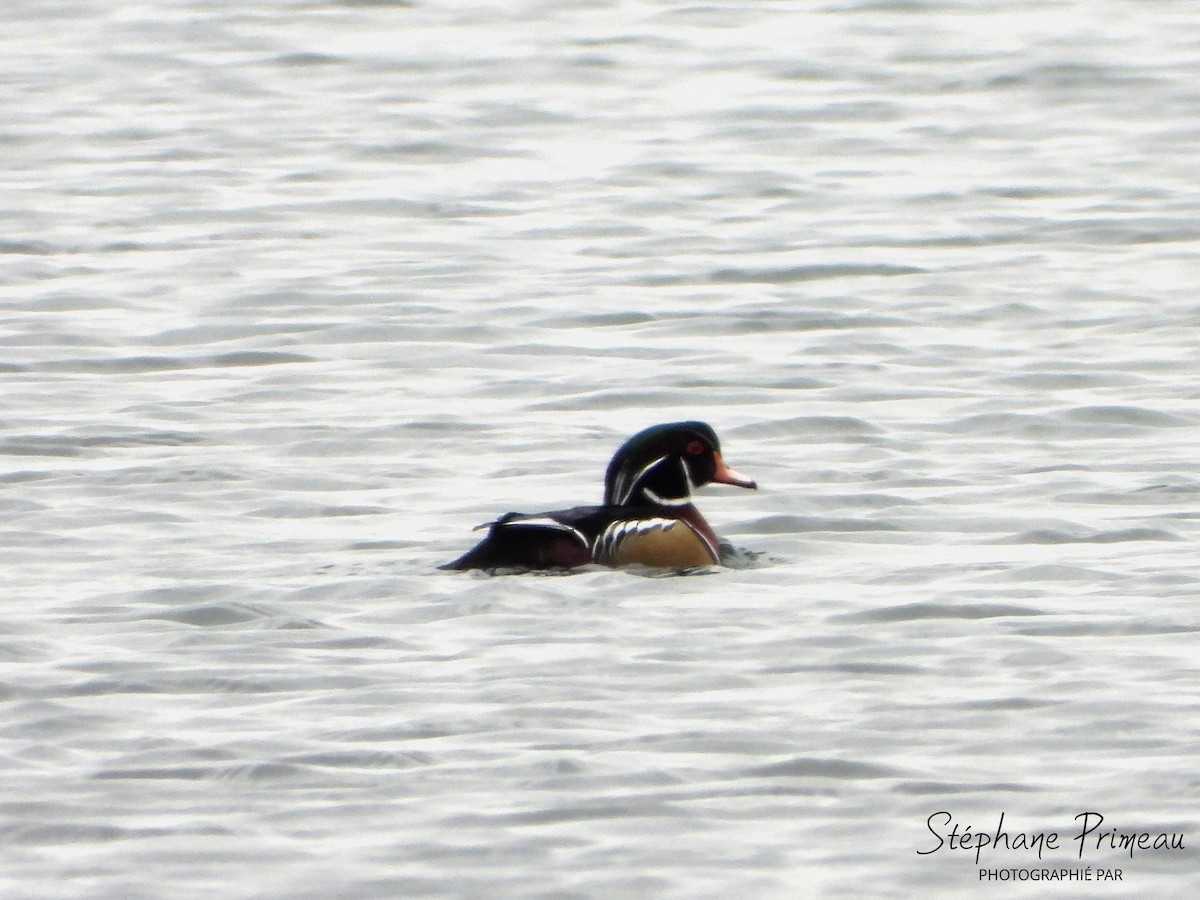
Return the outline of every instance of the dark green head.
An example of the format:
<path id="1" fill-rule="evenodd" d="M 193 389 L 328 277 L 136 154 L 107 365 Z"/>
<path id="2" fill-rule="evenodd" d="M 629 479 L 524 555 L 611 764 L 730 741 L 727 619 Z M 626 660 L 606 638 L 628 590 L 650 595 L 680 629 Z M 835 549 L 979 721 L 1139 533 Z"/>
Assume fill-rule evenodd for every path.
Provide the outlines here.
<path id="1" fill-rule="evenodd" d="M 756 483 L 727 467 L 721 457 L 719 440 L 711 427 L 703 422 L 690 421 L 655 425 L 632 436 L 616 452 L 606 472 L 604 502 L 608 505 L 682 505 L 691 502 L 692 489 L 715 482 L 753 489 Z"/>

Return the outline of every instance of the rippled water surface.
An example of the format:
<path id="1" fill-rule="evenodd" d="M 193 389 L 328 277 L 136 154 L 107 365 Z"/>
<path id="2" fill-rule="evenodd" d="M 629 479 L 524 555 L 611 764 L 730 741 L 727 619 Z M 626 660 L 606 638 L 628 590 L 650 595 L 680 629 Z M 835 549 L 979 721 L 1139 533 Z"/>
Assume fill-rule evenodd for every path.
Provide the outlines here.
<path id="1" fill-rule="evenodd" d="M 6 599 L 0 637 L 0 889 L 9 898 L 416 897 L 1195 896 L 1200 883 L 1199 342 L 1200 11 L 1191 0 L 692 3 L 163 2 L 10 0 L 0 12 L 0 211 L 0 556 Z M 712 524 L 754 562 L 690 577 L 608 570 L 507 577 L 438 572 L 497 513 L 596 502 L 609 454 L 638 427 L 688 417 L 713 423 L 730 462 L 760 481 L 757 493 L 710 487 L 699 502 Z M 1057 853 L 935 851 L 926 818 L 941 810 L 976 829 L 1063 833 Z M 1185 834 L 1185 851 L 1076 850 L 1074 816 L 1090 809 L 1121 831 Z M 979 883 L 979 867 L 1123 868 L 1123 883 Z"/>

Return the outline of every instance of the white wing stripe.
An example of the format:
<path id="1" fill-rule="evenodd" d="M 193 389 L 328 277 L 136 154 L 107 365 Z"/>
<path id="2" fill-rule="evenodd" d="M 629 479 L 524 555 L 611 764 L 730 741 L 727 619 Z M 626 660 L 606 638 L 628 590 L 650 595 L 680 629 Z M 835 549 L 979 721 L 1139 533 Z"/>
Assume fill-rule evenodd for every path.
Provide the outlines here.
<path id="1" fill-rule="evenodd" d="M 497 527 L 511 528 L 516 527 L 524 527 L 554 530 L 570 534 L 584 546 L 588 547 L 588 540 L 582 532 L 571 526 L 548 517 L 533 517 L 535 518 L 518 519 L 495 523 Z"/>

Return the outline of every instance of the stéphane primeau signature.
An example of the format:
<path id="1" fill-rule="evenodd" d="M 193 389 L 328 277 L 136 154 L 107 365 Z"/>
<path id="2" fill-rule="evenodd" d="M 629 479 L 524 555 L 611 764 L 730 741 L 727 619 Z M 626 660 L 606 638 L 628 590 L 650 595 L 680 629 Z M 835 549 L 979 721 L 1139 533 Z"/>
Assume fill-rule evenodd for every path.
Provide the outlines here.
<path id="1" fill-rule="evenodd" d="M 1077 844 L 1077 849 L 1063 843 L 1058 831 L 1015 832 L 1004 829 L 1005 814 L 1001 812 L 995 830 L 988 831 L 955 822 L 950 811 L 941 811 L 930 814 L 925 824 L 937 844 L 917 851 L 918 855 L 930 855 L 942 849 L 974 851 L 974 859 L 977 866 L 984 851 L 991 853 L 999 850 L 1036 852 L 1039 861 L 1046 851 L 1067 850 L 1075 852 L 1077 859 L 1083 859 L 1086 853 L 1114 850 L 1125 852 L 1132 858 L 1137 851 L 1183 850 L 1185 834 L 1181 833 L 1124 831 L 1101 829 L 1105 816 L 1093 811 L 1079 813 L 1073 820 L 1078 823 L 1070 842 Z"/>

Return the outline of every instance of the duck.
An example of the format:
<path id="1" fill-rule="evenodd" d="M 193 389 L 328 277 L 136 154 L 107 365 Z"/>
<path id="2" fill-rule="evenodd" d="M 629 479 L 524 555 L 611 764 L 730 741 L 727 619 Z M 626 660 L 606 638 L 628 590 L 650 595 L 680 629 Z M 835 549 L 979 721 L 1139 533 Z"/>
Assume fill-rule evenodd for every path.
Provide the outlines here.
<path id="1" fill-rule="evenodd" d="M 463 555 L 439 567 L 446 570 L 520 570 L 571 569 L 590 564 L 614 567 L 634 565 L 674 569 L 714 566 L 721 564 L 721 544 L 717 535 L 693 503 L 693 491 L 712 482 L 756 490 L 757 483 L 728 466 L 721 455 L 720 442 L 713 428 L 704 422 L 686 421 L 653 425 L 633 435 L 616 451 L 605 472 L 603 504 L 530 514 L 510 512 L 475 529 L 488 529 L 485 538 Z"/>

